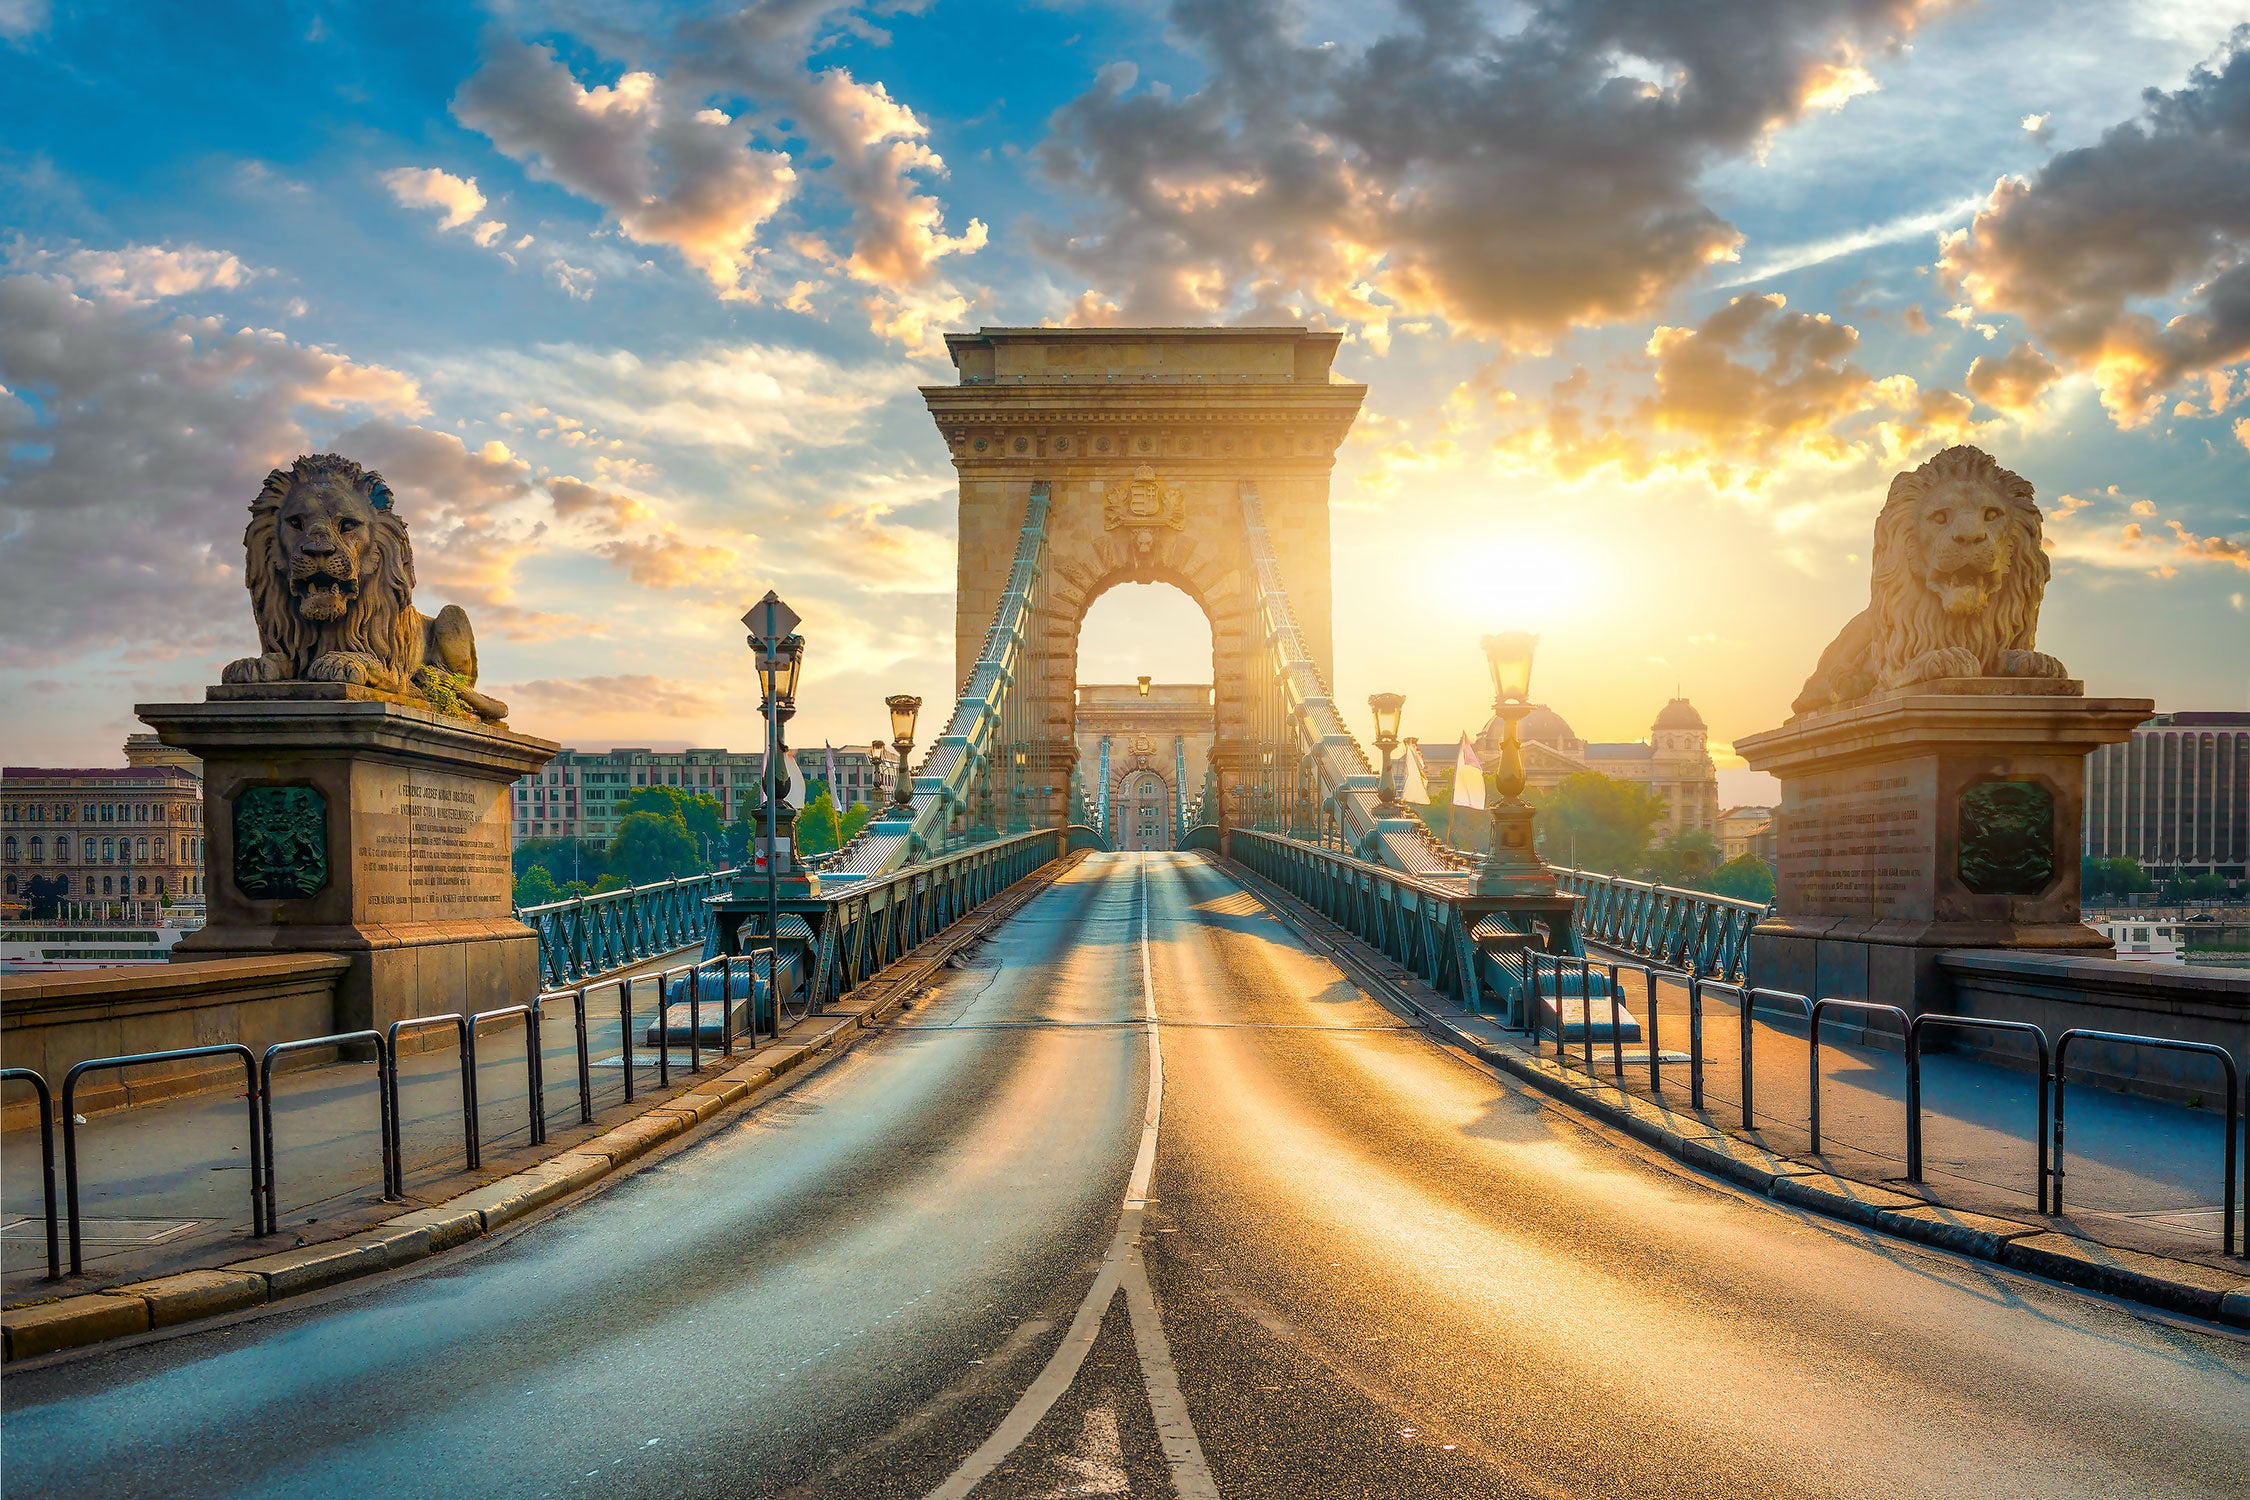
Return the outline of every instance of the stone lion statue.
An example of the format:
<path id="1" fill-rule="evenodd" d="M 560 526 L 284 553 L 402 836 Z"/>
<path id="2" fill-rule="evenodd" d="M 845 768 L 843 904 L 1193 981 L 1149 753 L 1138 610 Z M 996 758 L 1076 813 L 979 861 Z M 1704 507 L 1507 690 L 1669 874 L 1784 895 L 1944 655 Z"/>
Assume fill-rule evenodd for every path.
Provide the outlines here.
<path id="1" fill-rule="evenodd" d="M 221 679 L 228 684 L 311 681 L 357 684 L 419 700 L 440 712 L 496 722 L 506 718 L 506 704 L 476 691 L 477 660 L 473 633 L 466 612 L 451 604 L 430 618 L 413 609 L 414 566 L 405 523 L 392 509 L 392 492 L 379 475 L 335 454 L 300 457 L 290 468 L 273 470 L 251 507 L 245 535 L 246 577 L 262 653 L 227 665 Z"/>
<path id="2" fill-rule="evenodd" d="M 1976 677 L 2068 678 L 2062 663 L 2034 649 L 2039 609 L 2051 566 L 2041 546 L 2042 521 L 2030 484 L 1975 447 L 1953 446 L 1894 480 L 1875 526 L 1870 604 L 1830 644 L 1792 707 L 1795 716 L 1852 703 L 1880 691 L 1943 678 Z"/>

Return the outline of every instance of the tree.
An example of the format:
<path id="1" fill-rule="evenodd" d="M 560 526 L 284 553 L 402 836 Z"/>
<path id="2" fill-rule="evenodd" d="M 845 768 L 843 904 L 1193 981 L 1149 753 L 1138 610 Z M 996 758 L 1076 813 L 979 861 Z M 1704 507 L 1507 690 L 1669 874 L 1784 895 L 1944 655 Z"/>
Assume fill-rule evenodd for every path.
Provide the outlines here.
<path id="1" fill-rule="evenodd" d="M 822 786 L 798 816 L 794 828 L 794 848 L 800 855 L 815 855 L 830 852 L 841 846 L 840 824 L 834 803 L 826 787 Z"/>
<path id="2" fill-rule="evenodd" d="M 2154 883 L 2137 860 L 2127 857 L 2105 859 L 2082 859 L 2082 896 L 2088 900 L 2103 899 L 2121 902 L 2133 894 L 2153 889 Z"/>
<path id="3" fill-rule="evenodd" d="M 1771 904 L 1777 891 L 1774 870 L 1760 857 L 1747 853 L 1724 863 L 1697 882 L 1697 888 L 1725 897 Z"/>
<path id="4" fill-rule="evenodd" d="M 513 868 L 519 878 L 534 866 L 543 867 L 558 887 L 574 880 L 591 882 L 608 870 L 608 846 L 605 842 L 585 839 L 552 838 L 521 840 L 513 849 Z"/>
<path id="5" fill-rule="evenodd" d="M 856 804 L 844 811 L 840 819 L 839 828 L 840 846 L 847 844 L 860 832 L 871 819 L 872 815 L 870 806 L 866 804 Z"/>
<path id="6" fill-rule="evenodd" d="M 706 839 L 715 851 L 724 841 L 724 813 L 718 800 L 708 795 L 668 786 L 651 786 L 634 789 L 618 802 L 617 809 L 621 817 L 641 811 L 677 816 L 700 849 Z"/>
<path id="7" fill-rule="evenodd" d="M 641 885 L 698 872 L 703 868 L 698 844 L 681 815 L 643 809 L 628 812 L 621 820 L 609 851 L 609 865 L 630 885 Z"/>
<path id="8" fill-rule="evenodd" d="M 59 905 L 67 891 L 67 880 L 61 877 L 34 876 L 24 886 L 28 919 L 36 921 L 52 920 L 57 916 Z"/>
<path id="9" fill-rule="evenodd" d="M 533 863 L 514 882 L 514 905 L 519 909 L 547 904 L 563 899 L 563 894 L 545 865 Z"/>
<path id="10" fill-rule="evenodd" d="M 1666 836 L 1648 855 L 1645 870 L 1646 877 L 1664 884 L 1704 888 L 1701 881 L 1721 865 L 1720 848 L 1710 834 L 1701 830 L 1680 830 Z"/>
<path id="11" fill-rule="evenodd" d="M 1536 825 L 1539 850 L 1551 863 L 1574 863 L 1579 868 L 1601 873 L 1623 874 L 1640 868 L 1653 826 L 1663 817 L 1667 806 L 1662 794 L 1594 772 L 1573 773 L 1544 795 L 1533 793 L 1532 800 L 1540 810 Z"/>

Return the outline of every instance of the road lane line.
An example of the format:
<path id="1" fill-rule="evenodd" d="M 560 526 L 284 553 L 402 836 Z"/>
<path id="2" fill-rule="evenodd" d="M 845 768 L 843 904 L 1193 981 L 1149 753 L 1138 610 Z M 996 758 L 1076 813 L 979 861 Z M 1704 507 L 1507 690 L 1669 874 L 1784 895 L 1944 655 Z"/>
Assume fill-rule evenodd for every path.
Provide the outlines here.
<path id="1" fill-rule="evenodd" d="M 1121 1285 L 1128 1287 L 1128 1310 L 1163 1449 L 1181 1500 L 1218 1500 L 1209 1470 L 1185 1410 L 1138 1249 L 1156 1152 L 1163 1090 L 1163 1070 L 1153 991 L 1145 857 L 1137 869 L 1141 915 L 1140 952 L 1144 1026 L 1149 1042 L 1148 1086 L 1141 1139 L 1122 1204 L 1119 1225 L 1093 1284 L 1050 1360 L 992 1435 L 928 1496 L 926 1500 L 965 1500 L 976 1486 L 1020 1446 L 1073 1382 L 1098 1335 L 1103 1318 Z"/>
<path id="2" fill-rule="evenodd" d="M 1122 1279 L 1138 1357 L 1160 1442 L 1179 1500 L 1219 1500 L 1218 1492 L 1184 1402 L 1136 1235 L 1129 1252 Z M 1155 1007 L 1150 942 L 1151 911 L 1148 896 L 1147 859 L 1144 854 L 1139 863 L 1141 910 L 1140 960 L 1145 1019 L 1149 1040 L 1153 1097 L 1149 1124 L 1144 1134 L 1144 1148 L 1152 1168 L 1156 1141 L 1155 1112 L 1161 1098 L 1162 1070 L 1158 1020 Z"/>

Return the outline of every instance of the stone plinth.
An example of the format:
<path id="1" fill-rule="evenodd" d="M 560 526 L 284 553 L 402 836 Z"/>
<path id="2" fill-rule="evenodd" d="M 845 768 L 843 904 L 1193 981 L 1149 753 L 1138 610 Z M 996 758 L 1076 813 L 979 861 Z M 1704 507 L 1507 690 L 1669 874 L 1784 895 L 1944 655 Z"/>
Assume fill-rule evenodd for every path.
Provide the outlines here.
<path id="1" fill-rule="evenodd" d="M 1867 997 L 1920 1009 L 1942 1008 L 1947 985 L 1934 960 L 1941 951 L 1961 948 L 2035 950 L 2098 958 L 2112 951 L 2108 941 L 2080 921 L 2080 853 L 2085 756 L 2098 745 L 2121 741 L 2154 710 L 2149 699 L 2086 698 L 2076 681 L 1964 678 L 1925 683 L 1836 709 L 1803 715 L 1784 727 L 1737 741 L 1738 754 L 1782 780 L 1776 913 L 1752 933 L 1749 966 L 1751 983 L 1816 996 Z"/>
<path id="2" fill-rule="evenodd" d="M 203 760 L 208 921 L 173 950 L 178 961 L 305 951 L 336 953 L 352 960 L 336 991 L 335 1029 L 379 1028 L 399 1019 L 523 1003 L 538 993 L 537 936 L 513 917 L 510 818 L 510 783 L 544 766 L 559 746 L 490 724 L 446 716 L 367 689 L 336 684 L 290 683 L 214 689 L 205 703 L 141 705 L 135 711 L 168 744 L 190 751 Z"/>

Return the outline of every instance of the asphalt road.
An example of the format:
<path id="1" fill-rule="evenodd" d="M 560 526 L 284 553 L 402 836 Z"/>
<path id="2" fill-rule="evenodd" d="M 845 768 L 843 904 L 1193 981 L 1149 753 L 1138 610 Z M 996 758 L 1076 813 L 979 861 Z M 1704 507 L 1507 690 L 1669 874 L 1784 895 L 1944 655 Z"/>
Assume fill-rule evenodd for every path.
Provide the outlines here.
<path id="1" fill-rule="evenodd" d="M 1838 1225 L 1693 1177 L 1444 1051 L 1362 996 L 1199 855 L 1093 856 L 1035 900 L 895 1027 L 736 1123 L 487 1249 L 321 1305 L 5 1378 L 0 1480 L 9 1495 L 425 1495 L 1272 1496 L 2250 1495 L 2250 1345 Z"/>

